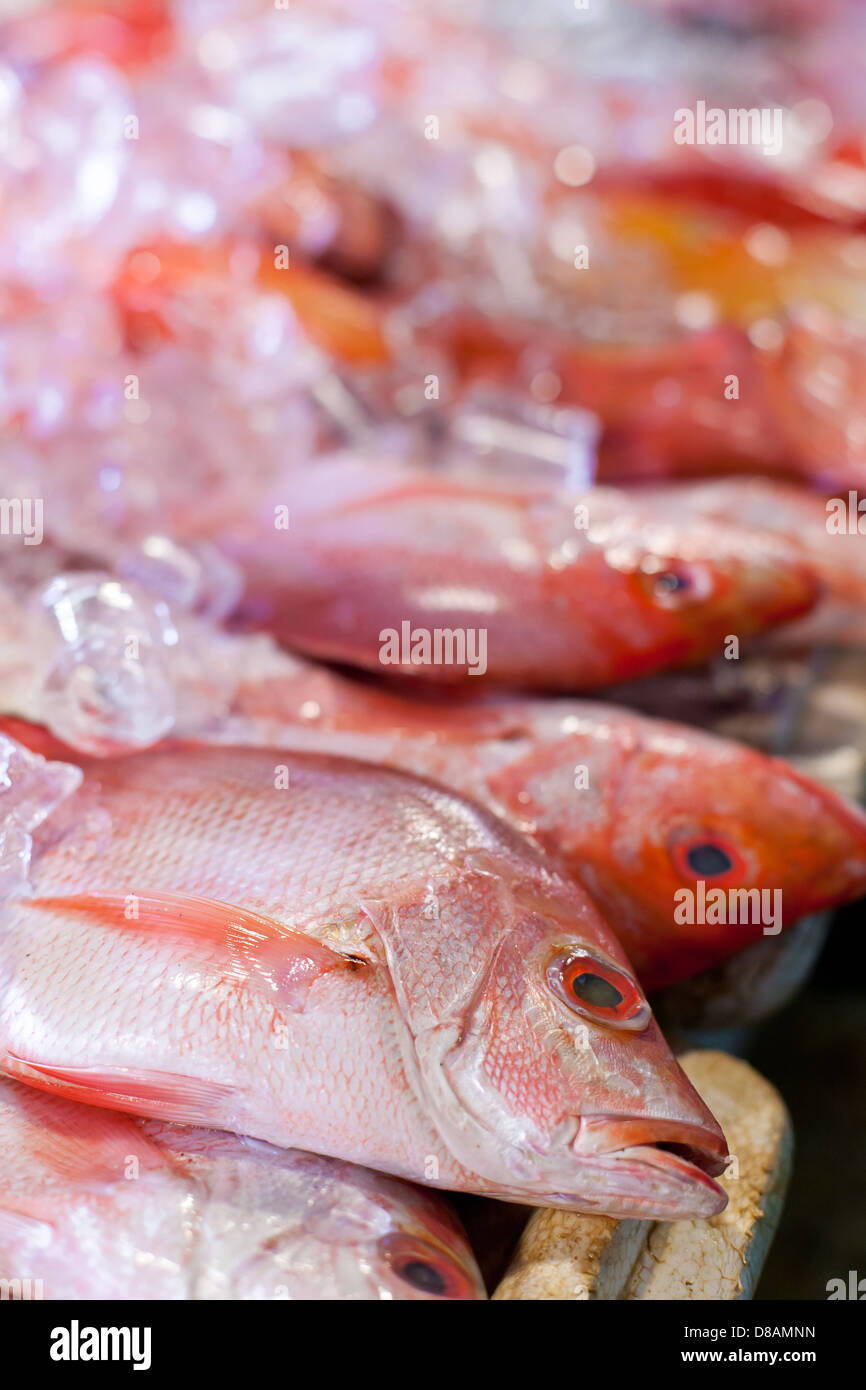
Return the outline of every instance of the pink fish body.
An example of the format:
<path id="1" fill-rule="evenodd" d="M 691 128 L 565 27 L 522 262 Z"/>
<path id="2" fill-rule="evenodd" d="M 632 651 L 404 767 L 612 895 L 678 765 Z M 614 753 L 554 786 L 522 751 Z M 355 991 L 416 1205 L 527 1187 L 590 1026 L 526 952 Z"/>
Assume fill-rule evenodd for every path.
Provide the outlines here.
<path id="1" fill-rule="evenodd" d="M 143 1120 L 70 1101 L 4 1079 L 0 1085 L 0 1280 L 12 1298 L 85 1299 L 484 1299 L 482 1278 L 458 1223 L 438 1196 L 373 1172 L 311 1154 L 282 1150 L 234 1135 Z"/>
<path id="2" fill-rule="evenodd" d="M 245 574 L 241 616 L 306 653 L 379 671 L 441 682 L 472 680 L 473 675 L 532 687 L 587 689 L 720 652 L 727 634 L 749 635 L 808 610 L 818 590 L 808 566 L 777 538 L 697 521 L 683 527 L 642 511 L 627 495 L 610 489 L 583 494 L 507 487 L 491 474 L 461 477 L 337 455 L 287 479 L 270 511 L 263 506 L 257 519 L 228 520 L 220 542 Z"/>
<path id="3" fill-rule="evenodd" d="M 76 1099 L 166 1119 L 236 1131 L 285 1147 L 306 1148 L 439 1185 L 620 1215 L 706 1215 L 722 1208 L 725 1196 L 711 1178 L 724 1166 L 725 1144 L 720 1131 L 669 1053 L 618 944 L 585 894 L 519 834 L 456 794 L 388 769 L 273 750 L 173 746 L 85 765 L 85 782 L 35 837 L 31 895 L 6 903 L 0 971 L 0 1054 L 7 1074 Z"/>

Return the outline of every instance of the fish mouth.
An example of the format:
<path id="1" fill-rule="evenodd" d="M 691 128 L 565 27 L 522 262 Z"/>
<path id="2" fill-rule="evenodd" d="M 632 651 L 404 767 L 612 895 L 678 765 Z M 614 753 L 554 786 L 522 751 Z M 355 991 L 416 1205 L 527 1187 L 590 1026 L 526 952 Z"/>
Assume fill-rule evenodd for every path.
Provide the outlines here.
<path id="1" fill-rule="evenodd" d="M 705 1219 L 719 1214 L 727 1204 L 727 1195 L 714 1179 L 724 1171 L 729 1154 L 722 1134 L 700 1125 L 677 1121 L 611 1116 L 583 1116 L 571 1148 L 575 1155 L 591 1166 L 604 1195 L 604 1210 L 613 1215 L 663 1219 Z"/>

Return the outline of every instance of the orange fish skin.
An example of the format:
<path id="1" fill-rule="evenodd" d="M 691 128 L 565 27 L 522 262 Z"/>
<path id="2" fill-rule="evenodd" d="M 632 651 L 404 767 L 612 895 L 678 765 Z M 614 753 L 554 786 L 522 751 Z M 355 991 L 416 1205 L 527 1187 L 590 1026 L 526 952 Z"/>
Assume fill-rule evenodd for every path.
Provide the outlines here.
<path id="1" fill-rule="evenodd" d="M 277 270 L 254 242 L 198 246 L 171 242 L 135 247 L 121 267 L 110 290 L 128 345 L 146 349 L 175 336 L 171 311 L 172 299 L 184 285 L 235 284 L 240 292 L 256 287 L 286 296 L 309 339 L 339 361 L 362 368 L 381 366 L 389 360 L 381 307 L 350 285 L 327 272 L 293 260 L 290 268 Z"/>
<path id="2" fill-rule="evenodd" d="M 866 815 L 858 808 L 783 762 L 699 731 L 599 708 L 585 714 L 588 747 L 582 759 L 601 784 L 580 808 L 562 798 L 562 759 L 570 740 L 552 743 L 491 779 L 491 789 L 502 806 L 536 820 L 538 841 L 560 852 L 571 872 L 587 887 L 616 931 L 645 989 L 652 991 L 710 967 L 767 933 L 775 934 L 807 914 L 858 899 L 866 892 Z M 778 904 L 778 916 L 768 921 L 749 910 L 748 920 L 693 923 L 677 920 L 684 890 L 697 895 L 700 883 L 728 894 L 763 892 L 766 905 Z M 686 856 L 708 846 L 726 856 L 724 868 L 694 869 Z"/>
<path id="3" fill-rule="evenodd" d="M 166 1119 L 243 1132 L 284 1147 L 303 1147 L 442 1186 L 619 1215 L 705 1216 L 723 1208 L 725 1196 L 712 1180 L 725 1163 L 722 1133 L 670 1055 L 621 950 L 588 898 L 522 837 L 480 809 L 432 784 L 368 765 L 262 749 L 204 748 L 186 744 L 84 765 L 84 785 L 36 834 L 31 898 L 6 903 L 0 987 L 0 1048 L 6 1073 L 69 1098 Z M 570 1001 L 585 978 L 601 980 L 608 1003 Z"/>
<path id="4" fill-rule="evenodd" d="M 833 196 L 832 179 L 827 175 L 835 168 L 856 167 L 856 162 L 846 158 L 844 150 L 829 151 L 825 159 L 808 170 L 800 170 L 798 178 L 775 178 L 762 169 L 728 168 L 713 163 L 695 146 L 687 163 L 627 164 L 601 171 L 595 185 L 597 190 L 633 193 L 640 189 L 662 198 L 668 206 L 705 207 L 719 211 L 730 220 L 743 217 L 748 225 L 769 224 L 793 232 L 829 225 L 858 230 L 863 226 L 863 209 Z"/>
<path id="5" fill-rule="evenodd" d="M 461 1227 L 438 1196 L 365 1169 L 297 1151 L 280 1150 L 238 1136 L 143 1120 L 71 1101 L 5 1079 L 0 1082 L 0 1279 L 39 1280 L 40 1297 L 103 1299 L 484 1299 L 483 1282 Z"/>
<path id="6" fill-rule="evenodd" d="M 362 758 L 432 777 L 479 801 L 532 836 L 587 888 L 612 924 L 646 990 L 661 987 L 721 961 L 764 933 L 761 921 L 688 926 L 675 921 L 676 892 L 695 888 L 700 875 L 688 867 L 687 847 L 710 844 L 726 853 L 731 867 L 715 876 L 703 875 L 708 888 L 779 890 L 785 928 L 809 913 L 854 900 L 866 893 L 866 813 L 782 761 L 698 729 L 637 714 L 623 707 L 579 700 L 507 699 L 440 703 L 403 698 L 288 658 L 286 676 L 240 685 L 227 736 Z"/>
<path id="7" fill-rule="evenodd" d="M 227 521 L 219 542 L 243 571 L 246 585 L 237 620 L 267 630 L 305 654 L 420 680 L 474 683 L 470 661 L 413 664 L 407 645 L 394 664 L 383 659 L 383 641 L 387 633 L 457 631 L 485 634 L 484 679 L 543 689 L 585 690 L 718 654 L 731 632 L 742 637 L 800 615 L 814 604 L 819 585 L 803 556 L 778 538 L 693 519 L 683 527 L 640 509 L 639 503 L 616 491 L 528 493 L 486 477 L 463 479 L 360 457 L 336 455 L 285 481 L 278 499 L 291 516 L 289 530 L 275 530 L 270 503 L 262 502 L 258 520 Z"/>

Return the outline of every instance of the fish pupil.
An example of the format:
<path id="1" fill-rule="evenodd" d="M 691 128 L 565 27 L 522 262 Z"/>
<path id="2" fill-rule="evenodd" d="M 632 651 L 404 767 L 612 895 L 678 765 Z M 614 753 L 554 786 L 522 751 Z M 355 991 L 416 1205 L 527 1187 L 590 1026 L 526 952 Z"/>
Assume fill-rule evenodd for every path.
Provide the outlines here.
<path id="1" fill-rule="evenodd" d="M 411 1260 L 402 1265 L 399 1270 L 401 1277 L 407 1282 L 421 1291 L 438 1295 L 445 1294 L 447 1286 L 445 1279 L 435 1267 L 420 1260 Z"/>
<path id="2" fill-rule="evenodd" d="M 696 874 L 707 877 L 727 873 L 733 866 L 730 856 L 718 846 L 711 843 L 696 845 L 688 851 L 687 860 L 690 867 Z"/>
<path id="3" fill-rule="evenodd" d="M 583 1002 L 588 1004 L 611 1009 L 618 1007 L 623 1001 L 623 995 L 608 981 L 601 976 L 590 973 L 582 973 L 573 980 L 572 989 L 576 997 Z"/>
<path id="4" fill-rule="evenodd" d="M 688 581 L 684 576 L 673 571 L 668 571 L 657 576 L 655 583 L 656 592 L 661 596 L 677 592 L 688 587 Z"/>

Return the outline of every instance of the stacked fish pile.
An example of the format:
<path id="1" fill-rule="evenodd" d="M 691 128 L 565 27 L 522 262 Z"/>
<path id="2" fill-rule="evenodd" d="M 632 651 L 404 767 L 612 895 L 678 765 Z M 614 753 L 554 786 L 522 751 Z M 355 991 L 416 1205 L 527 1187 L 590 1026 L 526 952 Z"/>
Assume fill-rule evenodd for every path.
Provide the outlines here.
<path id="1" fill-rule="evenodd" d="M 445 4 L 394 0 L 69 0 L 16 13 L 0 29 L 0 1270 L 6 1288 L 38 1279 L 47 1298 L 484 1298 L 485 1288 L 465 1235 L 435 1187 L 533 1206 L 664 1221 L 712 1218 L 725 1207 L 726 1137 L 664 1040 L 647 998 L 866 890 L 866 815 L 852 802 L 764 751 L 640 710 L 645 684 L 670 672 L 863 642 L 866 587 L 866 298 L 866 131 L 856 3 Z"/>

